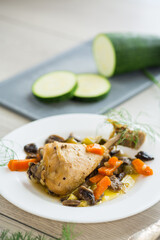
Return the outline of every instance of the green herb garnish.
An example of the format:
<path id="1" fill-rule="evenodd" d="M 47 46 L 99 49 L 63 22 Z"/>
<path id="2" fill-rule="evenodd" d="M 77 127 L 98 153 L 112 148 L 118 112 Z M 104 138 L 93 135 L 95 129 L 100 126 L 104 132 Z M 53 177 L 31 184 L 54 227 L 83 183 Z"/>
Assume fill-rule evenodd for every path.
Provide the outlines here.
<path id="1" fill-rule="evenodd" d="M 60 238 L 53 236 L 50 238 L 39 235 L 35 236 L 31 233 L 26 232 L 26 233 L 17 232 L 13 233 L 10 233 L 9 230 L 2 230 L 2 232 L 0 234 L 0 240 L 49 240 L 53 239 L 60 240 L 72 240 L 76 239 L 77 235 L 73 230 L 73 226 L 71 226 L 68 224 L 64 224 L 62 228 L 62 233 Z"/>
<path id="2" fill-rule="evenodd" d="M 13 142 L 9 140 L 0 140 L 0 167 L 3 166 L 7 165 L 7 163 L 12 159 L 16 159 L 14 158 L 18 159 L 18 157 L 16 153 L 12 148 L 13 146 Z M 10 146 L 10 147 L 8 146 L 9 144 Z"/>
<path id="3" fill-rule="evenodd" d="M 122 142 L 124 141 L 128 130 L 129 129 L 133 130 L 133 134 L 129 134 L 129 136 L 127 137 L 131 138 L 126 140 L 132 140 L 135 144 L 136 145 L 138 141 L 138 135 L 139 131 L 143 131 L 144 132 L 153 140 L 151 141 L 155 141 L 155 138 L 156 136 L 160 138 L 159 130 L 157 126 L 156 129 L 156 130 L 148 124 L 138 122 L 138 116 L 140 115 L 139 113 L 135 119 L 131 116 L 131 114 L 125 109 L 123 108 L 119 110 L 111 110 L 106 114 L 105 114 L 107 117 L 107 122 L 110 123 L 110 119 L 111 119 L 113 124 L 118 125 L 122 125 L 121 133 L 121 137 L 119 141 Z M 125 125 L 125 128 L 123 128 L 123 125 Z"/>

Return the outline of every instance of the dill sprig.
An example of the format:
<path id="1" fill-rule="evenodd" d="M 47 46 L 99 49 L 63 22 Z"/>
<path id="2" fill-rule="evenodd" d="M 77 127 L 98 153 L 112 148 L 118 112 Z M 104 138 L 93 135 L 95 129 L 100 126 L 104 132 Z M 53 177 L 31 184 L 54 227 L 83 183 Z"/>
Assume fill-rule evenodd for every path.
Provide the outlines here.
<path id="1" fill-rule="evenodd" d="M 116 109 L 111 110 L 106 114 L 105 114 L 107 117 L 107 122 L 110 123 L 110 119 L 111 119 L 113 123 L 117 124 L 124 125 L 129 129 L 134 130 L 134 137 L 132 134 L 128 137 L 133 138 L 132 141 L 136 143 L 138 140 L 138 132 L 141 131 L 145 132 L 152 140 L 152 141 L 156 141 L 155 140 L 156 135 L 159 139 L 160 137 L 159 131 L 160 133 L 160 131 L 156 125 L 156 130 L 148 124 L 144 123 L 138 122 L 138 116 L 141 114 L 138 114 L 134 119 L 132 116 L 126 109 L 122 108 L 119 110 L 114 110 Z M 126 132 L 124 132 L 128 129 L 124 128 L 122 131 L 121 139 L 120 140 L 121 142 L 125 140 L 124 137 L 125 139 Z"/>
<path id="2" fill-rule="evenodd" d="M 74 228 L 73 224 L 72 226 L 68 224 L 64 225 L 63 224 L 62 231 L 62 235 L 60 239 L 58 240 L 72 240 L 76 239 L 79 234 L 78 234 L 74 232 Z"/>
<path id="3" fill-rule="evenodd" d="M 34 236 L 30 233 L 27 232 L 23 234 L 23 233 L 20 232 L 10 233 L 9 230 L 3 230 L 0 235 L 0 239 L 3 240 L 48 240 L 43 236 L 39 236 L 41 235 L 35 236 Z"/>
<path id="4" fill-rule="evenodd" d="M 73 230 L 73 226 L 72 226 L 68 224 L 64 224 L 62 227 L 62 233 L 60 238 L 53 236 L 50 238 L 48 238 L 42 235 L 43 236 L 39 235 L 35 236 L 31 233 L 28 232 L 24 233 L 17 231 L 19 232 L 12 233 L 11 234 L 9 230 L 2 230 L 0 234 L 0 240 L 49 240 L 53 239 L 60 240 L 72 240 L 76 239 L 77 235 Z"/>
<path id="5" fill-rule="evenodd" d="M 16 153 L 12 148 L 13 148 L 14 144 L 12 141 L 8 140 L 4 139 L 6 140 L 0 140 L 0 167 L 7 165 L 8 162 L 12 159 L 18 158 L 17 154 Z"/>

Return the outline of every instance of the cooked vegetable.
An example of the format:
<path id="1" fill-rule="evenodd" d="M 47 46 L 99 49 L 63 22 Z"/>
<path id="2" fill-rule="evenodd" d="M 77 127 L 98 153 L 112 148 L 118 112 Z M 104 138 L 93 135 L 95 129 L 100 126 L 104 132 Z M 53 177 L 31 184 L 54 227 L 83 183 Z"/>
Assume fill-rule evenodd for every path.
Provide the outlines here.
<path id="1" fill-rule="evenodd" d="M 118 168 L 120 167 L 120 165 L 124 162 L 120 160 L 115 159 L 117 158 L 116 157 L 112 157 L 111 162 L 110 160 L 104 164 L 106 165 L 107 163 L 107 166 L 102 167 L 98 169 L 98 172 L 103 175 L 110 176 L 112 176 L 114 171 Z"/>
<path id="2" fill-rule="evenodd" d="M 90 205 L 94 205 L 95 203 L 95 198 L 92 190 L 85 187 L 86 186 L 80 186 L 78 190 L 80 199 L 87 201 Z"/>
<path id="3" fill-rule="evenodd" d="M 133 175 L 127 175 L 123 178 L 122 183 L 123 183 L 122 190 L 124 193 L 125 193 L 133 187 L 135 183 L 135 181 L 134 177 L 131 176 Z"/>
<path id="4" fill-rule="evenodd" d="M 124 143 L 130 147 L 135 147 L 136 144 L 132 136 L 138 136 L 138 144 L 141 145 L 145 138 L 145 134 L 139 130 L 137 135 L 137 131 L 130 130 L 126 125 L 110 120 L 114 127 L 113 133 L 108 140 L 106 140 L 99 136 L 95 137 L 96 138 L 88 137 L 81 141 L 75 138 L 72 134 L 66 139 L 56 135 L 49 136 L 44 146 L 38 149 L 37 153 L 32 153 L 33 149 L 29 148 L 33 146 L 27 145 L 27 158 L 34 156 L 36 159 L 26 159 L 30 162 L 29 165 L 27 173 L 30 179 L 39 183 L 44 186 L 48 193 L 54 196 L 62 196 L 61 201 L 66 206 L 73 206 L 83 207 L 90 206 L 105 200 L 110 200 L 127 191 L 134 185 L 136 177 L 140 173 L 144 175 L 152 175 L 153 173 L 152 169 L 139 159 L 132 159 L 120 150 L 116 149 L 118 144 Z M 147 159 L 152 157 L 141 151 L 137 154 Z M 12 161 L 8 165 L 12 168 Z M 101 139 L 103 145 L 100 145 Z"/>
<path id="5" fill-rule="evenodd" d="M 45 144 L 49 143 L 53 143 L 55 141 L 61 142 L 65 142 L 65 139 L 57 135 L 51 135 L 46 139 Z"/>
<path id="6" fill-rule="evenodd" d="M 144 142 L 146 137 L 146 133 L 138 129 L 137 130 L 133 130 L 129 129 L 127 125 L 123 125 L 119 123 L 118 122 L 111 119 L 107 119 L 107 121 L 113 125 L 114 129 L 113 133 L 118 135 L 115 136 L 119 136 L 118 145 L 122 145 L 130 148 L 139 149 Z"/>
<path id="7" fill-rule="evenodd" d="M 118 162 L 118 158 L 114 156 L 110 158 L 108 162 L 109 165 L 112 166 L 116 166 L 117 162 Z"/>
<path id="8" fill-rule="evenodd" d="M 81 140 L 73 135 L 73 133 L 70 133 L 70 134 L 67 139 L 74 138 L 76 142 L 82 143 L 81 142 Z"/>
<path id="9" fill-rule="evenodd" d="M 95 176 L 90 178 L 89 181 L 92 183 L 98 183 L 104 176 L 100 174 L 99 174 L 95 175 Z"/>
<path id="10" fill-rule="evenodd" d="M 82 144 L 91 145 L 89 144 L 94 144 L 95 143 L 95 139 L 91 137 L 87 137 L 82 140 Z"/>
<path id="11" fill-rule="evenodd" d="M 126 175 L 126 173 L 124 172 L 122 172 L 117 175 L 115 176 L 120 180 L 118 181 L 122 181 L 122 180 Z"/>
<path id="12" fill-rule="evenodd" d="M 111 150 L 110 153 L 111 157 L 116 155 L 120 153 L 120 150 Z"/>
<path id="13" fill-rule="evenodd" d="M 93 44 L 93 52 L 99 73 L 105 76 L 111 77 L 113 75 L 127 72 L 154 66 L 160 66 L 160 37 L 156 36 L 151 36 L 143 35 L 145 36 L 135 34 L 127 33 L 109 33 L 107 34 L 100 34 L 94 39 Z"/>
<path id="14" fill-rule="evenodd" d="M 27 154 L 25 158 L 27 159 L 31 159 L 35 158 L 36 159 L 37 158 L 37 154 L 31 153 L 29 154 Z"/>
<path id="15" fill-rule="evenodd" d="M 77 87 L 77 79 L 76 75 L 70 72 L 64 71 L 58 71 L 56 72 L 49 73 L 47 74 L 42 76 L 36 80 L 32 87 L 32 93 L 39 99 L 45 101 L 59 101 L 68 99 L 72 97 Z"/>
<path id="16" fill-rule="evenodd" d="M 8 168 L 12 171 L 27 171 L 28 167 L 29 167 L 29 163 L 33 162 L 32 163 L 38 162 L 37 161 L 37 159 L 27 159 L 23 160 L 10 160 L 8 164 Z"/>
<path id="17" fill-rule="evenodd" d="M 122 134 L 122 136 L 118 144 L 124 146 L 135 149 L 139 149 L 141 147 L 145 140 L 146 136 L 147 135 L 143 132 L 139 130 L 135 130 L 133 131 L 129 129 L 126 129 Z"/>
<path id="18" fill-rule="evenodd" d="M 134 165 L 125 165 L 123 170 L 125 170 L 123 171 L 127 174 L 136 174 L 136 172 L 133 166 Z"/>
<path id="19" fill-rule="evenodd" d="M 71 194 L 70 195 L 67 200 L 77 200 L 77 198 L 73 193 Z"/>
<path id="20" fill-rule="evenodd" d="M 111 185 L 110 186 L 113 191 L 117 191 L 121 190 L 123 184 L 122 183 L 119 179 L 120 178 L 118 178 L 114 175 L 113 174 L 110 178 L 111 182 Z"/>
<path id="21" fill-rule="evenodd" d="M 82 199 L 78 207 L 87 207 L 88 205 L 87 201 L 83 200 Z"/>
<path id="22" fill-rule="evenodd" d="M 74 139 L 76 138 L 70 137 L 65 141 L 68 143 L 78 144 L 76 143 L 78 142 Z"/>
<path id="23" fill-rule="evenodd" d="M 131 165 L 131 161 L 132 162 L 130 158 L 123 156 L 117 158 L 120 160 L 122 160 L 124 165 Z"/>
<path id="24" fill-rule="evenodd" d="M 104 178 L 100 180 L 97 184 L 97 187 L 94 191 L 94 195 L 96 200 L 98 200 L 104 192 L 111 184 L 111 182 L 109 177 L 105 176 Z"/>
<path id="25" fill-rule="evenodd" d="M 101 146 L 101 145 L 94 143 L 96 144 L 91 144 L 86 146 L 86 151 L 89 152 L 101 155 L 103 155 L 104 151 L 104 147 Z"/>
<path id="26" fill-rule="evenodd" d="M 24 146 L 24 150 L 27 154 L 31 154 L 30 153 L 36 154 L 38 149 L 37 150 L 37 146 L 33 143 L 31 143 Z"/>
<path id="27" fill-rule="evenodd" d="M 32 179 L 37 180 L 35 181 L 40 182 L 40 180 L 42 184 L 41 177 L 41 173 L 44 168 L 43 165 L 40 164 L 40 161 L 39 163 L 35 162 L 30 162 L 29 165 L 29 169 L 28 167 L 27 173 L 29 178 Z"/>
<path id="28" fill-rule="evenodd" d="M 37 153 L 36 156 L 36 160 L 39 162 L 41 159 L 42 158 L 40 153 Z"/>
<path id="29" fill-rule="evenodd" d="M 95 74 L 81 74 L 77 75 L 78 84 L 78 88 L 76 90 L 74 94 L 74 96 L 77 100 L 84 101 L 97 101 L 103 98 L 107 95 L 111 88 L 111 84 L 110 84 L 109 80 L 99 75 Z"/>
<path id="30" fill-rule="evenodd" d="M 150 156 L 146 153 L 143 151 L 138 152 L 135 156 L 135 157 L 140 159 L 144 161 L 147 161 L 154 160 L 154 157 Z"/>
<path id="31" fill-rule="evenodd" d="M 81 202 L 78 200 L 64 200 L 62 203 L 63 205 L 73 207 L 77 207 Z"/>
<path id="32" fill-rule="evenodd" d="M 140 159 L 136 159 L 132 161 L 132 163 L 137 173 L 148 176 L 153 175 L 153 170 L 148 166 L 141 160 Z"/>

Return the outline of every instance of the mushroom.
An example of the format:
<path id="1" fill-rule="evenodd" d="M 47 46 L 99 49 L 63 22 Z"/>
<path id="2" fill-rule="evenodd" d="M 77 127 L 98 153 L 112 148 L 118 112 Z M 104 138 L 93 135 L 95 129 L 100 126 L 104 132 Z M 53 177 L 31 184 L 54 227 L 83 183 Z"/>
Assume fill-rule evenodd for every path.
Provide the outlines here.
<path id="1" fill-rule="evenodd" d="M 80 204 L 80 201 L 78 200 L 65 200 L 61 203 L 65 206 L 76 207 Z"/>
<path id="2" fill-rule="evenodd" d="M 80 186 L 78 190 L 79 194 L 79 198 L 83 200 L 86 200 L 90 205 L 94 205 L 95 203 L 95 198 L 92 190 L 85 187 L 86 186 L 81 186 L 81 188 Z"/>
<path id="3" fill-rule="evenodd" d="M 45 144 L 49 143 L 53 143 L 54 141 L 61 142 L 65 142 L 65 139 L 57 135 L 51 135 L 46 139 Z"/>
<path id="4" fill-rule="evenodd" d="M 146 153 L 143 151 L 138 152 L 135 156 L 135 157 L 140 159 L 144 161 L 154 160 L 154 157 L 150 156 Z"/>
<path id="5" fill-rule="evenodd" d="M 31 143 L 24 146 L 24 150 L 27 154 L 31 154 L 30 153 L 36 154 L 38 149 L 37 150 L 37 146 L 33 143 Z"/>

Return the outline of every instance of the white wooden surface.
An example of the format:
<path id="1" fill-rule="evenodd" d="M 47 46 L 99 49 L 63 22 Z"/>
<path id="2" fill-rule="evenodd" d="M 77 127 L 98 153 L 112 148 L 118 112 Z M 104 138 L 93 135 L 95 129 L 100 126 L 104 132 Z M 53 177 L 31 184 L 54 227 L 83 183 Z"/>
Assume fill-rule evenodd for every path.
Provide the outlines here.
<path id="1" fill-rule="evenodd" d="M 72 47 L 103 31 L 130 31 L 155 34 L 160 34 L 160 13 L 159 15 L 160 4 L 160 0 L 58 0 L 0 0 L 0 82 L 11 76 Z M 160 218 L 160 202 L 147 211 L 130 218 L 110 223 L 94 224 L 76 224 L 75 229 L 82 233 L 78 239 L 87 240 L 105 239 L 112 240 L 123 240 L 128 238 L 131 234 L 152 223 Z M 14 231 L 19 230 L 30 230 L 36 233 L 39 231 L 48 235 L 54 235 L 59 236 L 61 231 L 62 223 L 48 220 L 33 216 L 15 207 L 0 196 L 0 229 L 5 228 L 9 228 Z M 156 87 L 152 87 L 123 104 L 119 107 L 125 107 L 135 116 L 140 112 L 147 112 L 146 121 L 151 122 L 160 126 L 160 94 Z M 30 121 L 6 109 L 0 107 L 0 138 L 12 130 Z"/>

